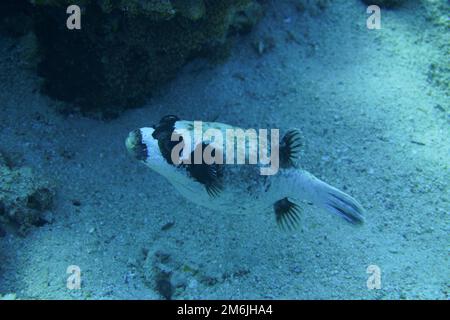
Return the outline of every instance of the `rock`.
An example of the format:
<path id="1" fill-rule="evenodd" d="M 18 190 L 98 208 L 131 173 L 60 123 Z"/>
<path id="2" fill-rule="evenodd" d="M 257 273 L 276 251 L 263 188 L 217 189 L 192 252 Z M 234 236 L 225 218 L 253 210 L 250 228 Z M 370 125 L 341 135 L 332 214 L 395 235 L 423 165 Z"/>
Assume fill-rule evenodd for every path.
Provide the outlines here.
<path id="1" fill-rule="evenodd" d="M 48 211 L 52 206 L 54 196 L 54 192 L 49 182 L 43 178 L 34 173 L 32 169 L 27 167 L 11 168 L 5 165 L 5 161 L 0 161 L 0 229 L 19 233 L 20 235 L 24 235 L 34 226 L 41 226 L 47 223 Z"/>
<path id="2" fill-rule="evenodd" d="M 174 0 L 174 6 L 181 15 L 191 20 L 195 21 L 203 17 L 206 13 L 206 8 L 205 4 L 203 0 Z"/>
<path id="3" fill-rule="evenodd" d="M 428 72 L 428 81 L 434 85 L 440 87 L 445 91 L 448 96 L 450 96 L 450 63 L 444 58 L 441 60 L 439 60 L 430 64 Z"/>
<path id="4" fill-rule="evenodd" d="M 158 273 L 156 274 L 155 287 L 156 291 L 164 298 L 167 300 L 171 300 L 175 290 L 175 288 L 171 282 L 170 279 L 170 274 L 164 273 Z"/>
<path id="5" fill-rule="evenodd" d="M 154 248 L 148 252 L 142 266 L 141 270 L 146 285 L 153 289 L 163 298 L 169 300 L 171 299 L 175 291 L 175 286 L 172 281 L 173 274 L 177 267 L 172 260 L 170 253 L 158 248 Z"/>
<path id="6" fill-rule="evenodd" d="M 80 110 L 84 113 L 109 118 L 116 116 L 124 109 L 141 105 L 157 87 L 174 77 L 179 69 L 193 57 L 209 55 L 214 56 L 228 48 L 228 36 L 232 32 L 247 30 L 255 23 L 260 15 L 255 13 L 260 7 L 255 0 L 124 0 L 114 1 L 87 0 L 80 3 L 81 12 L 81 30 L 67 30 L 65 23 L 68 16 L 65 9 L 72 1 L 30 0 L 34 6 L 34 32 L 36 36 L 39 57 L 37 68 L 38 75 L 43 79 L 42 92 L 56 99 L 69 103 L 69 109 Z"/>
<path id="7" fill-rule="evenodd" d="M 136 269 L 140 272 L 144 281 L 145 285 L 152 289 L 159 294 L 160 298 L 171 299 L 180 295 L 186 290 L 192 290 L 202 286 L 211 286 L 223 281 L 222 273 L 208 273 L 199 266 L 191 262 L 183 261 L 178 252 L 179 250 L 175 244 L 162 243 L 154 245 L 147 253 L 146 251 L 145 256 Z M 242 276 L 241 272 L 232 275 L 236 277 Z"/>

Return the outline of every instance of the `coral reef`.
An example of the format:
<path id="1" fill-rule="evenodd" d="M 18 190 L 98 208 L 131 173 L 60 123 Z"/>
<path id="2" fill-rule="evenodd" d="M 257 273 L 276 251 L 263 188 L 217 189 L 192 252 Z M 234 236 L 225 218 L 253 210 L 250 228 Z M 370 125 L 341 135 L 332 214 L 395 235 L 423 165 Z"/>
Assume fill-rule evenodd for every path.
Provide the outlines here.
<path id="1" fill-rule="evenodd" d="M 144 281 L 149 288 L 151 288 L 161 296 L 161 298 L 168 300 L 172 299 L 176 292 L 183 289 L 186 285 L 184 278 L 180 281 L 176 281 L 179 272 L 180 264 L 178 261 L 174 261 L 170 250 L 163 250 L 160 248 L 153 248 L 150 250 L 145 250 L 142 257 L 140 259 L 139 269 Z"/>
<path id="2" fill-rule="evenodd" d="M 52 190 L 49 182 L 35 174 L 29 167 L 12 168 L 9 161 L 0 153 L 0 230 L 4 233 L 8 231 L 24 235 L 34 226 L 40 226 L 48 222 L 44 216 L 45 212 L 51 208 L 54 196 L 54 192 Z"/>
<path id="3" fill-rule="evenodd" d="M 232 268 L 225 271 L 217 270 L 215 267 L 209 268 L 207 264 L 199 264 L 193 261 L 188 257 L 180 253 L 180 247 L 176 245 L 164 243 L 158 243 L 153 245 L 150 249 L 143 249 L 140 256 L 134 261 L 131 264 L 135 270 L 140 274 L 146 286 L 150 288 L 162 298 L 167 300 L 176 299 L 186 294 L 186 291 L 193 292 L 202 288 L 214 286 L 225 282 L 231 279 L 236 279 L 248 276 L 250 272 L 247 268 L 240 265 L 233 266 Z"/>
<path id="4" fill-rule="evenodd" d="M 0 3 L 0 34 L 17 37 L 26 34 L 30 30 L 32 25 L 31 12 L 31 6 L 28 0 L 2 0 Z"/>
<path id="5" fill-rule="evenodd" d="M 124 109 L 142 104 L 155 88 L 175 76 L 177 72 L 186 62 L 195 57 L 209 55 L 226 50 L 230 33 L 249 31 L 261 15 L 261 6 L 254 0 L 147 0 L 113 1 L 85 0 L 78 3 L 81 8 L 81 30 L 68 30 L 66 26 L 68 15 L 65 9 L 72 1 L 60 0 L 29 0 L 33 7 L 34 32 L 37 40 L 38 63 L 37 68 L 38 74 L 43 78 L 42 91 L 48 95 L 81 109 L 85 113 L 100 113 L 104 117 L 113 117 Z"/>

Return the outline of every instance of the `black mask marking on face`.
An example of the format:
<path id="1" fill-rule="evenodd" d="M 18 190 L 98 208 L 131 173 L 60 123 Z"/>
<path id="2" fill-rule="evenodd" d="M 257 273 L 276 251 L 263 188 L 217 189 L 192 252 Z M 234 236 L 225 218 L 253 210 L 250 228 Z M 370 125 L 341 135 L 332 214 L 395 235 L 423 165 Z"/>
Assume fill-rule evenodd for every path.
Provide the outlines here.
<path id="1" fill-rule="evenodd" d="M 203 161 L 199 164 L 194 164 L 194 156 L 195 150 L 191 152 L 190 157 L 192 164 L 181 164 L 181 166 L 185 168 L 191 177 L 200 183 L 204 185 L 209 195 L 213 197 L 217 196 L 222 189 L 221 179 L 223 166 L 218 164 L 207 164 Z M 175 165 L 172 160 L 171 156 L 172 150 L 177 144 L 183 141 L 182 137 L 179 135 L 179 140 L 171 141 L 172 135 L 175 129 L 175 122 L 179 120 L 178 116 L 169 115 L 162 118 L 158 124 L 154 126 L 154 131 L 152 135 L 154 139 L 158 140 L 158 145 L 161 153 L 165 159 L 170 164 Z M 202 148 L 202 152 L 209 145 L 207 144 L 203 143 L 196 148 Z M 216 150 L 212 150 L 211 155 L 215 156 Z"/>
<path id="2" fill-rule="evenodd" d="M 165 160 L 170 164 L 174 164 L 171 158 L 171 154 L 173 147 L 179 143 L 183 139 L 181 137 L 179 141 L 171 141 L 172 134 L 175 128 L 175 122 L 179 120 L 178 116 L 171 115 L 167 115 L 162 118 L 158 124 L 154 126 L 155 129 L 151 136 L 158 141 L 158 145 L 161 153 Z"/>

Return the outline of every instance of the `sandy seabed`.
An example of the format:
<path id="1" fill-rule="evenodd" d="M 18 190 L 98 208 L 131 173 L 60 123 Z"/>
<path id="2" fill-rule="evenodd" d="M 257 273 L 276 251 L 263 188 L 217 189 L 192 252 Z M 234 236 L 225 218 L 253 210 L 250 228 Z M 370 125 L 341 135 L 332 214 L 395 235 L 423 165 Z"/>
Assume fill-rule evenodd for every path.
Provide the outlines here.
<path id="1" fill-rule="evenodd" d="M 56 111 L 57 103 L 39 93 L 39 82 L 17 58 L 21 50 L 12 39 L 0 38 L 0 144 L 2 151 L 20 155 L 21 163 L 48 177 L 54 182 L 57 192 L 51 223 L 35 229 L 24 238 L 9 234 L 0 239 L 0 294 L 15 293 L 17 298 L 68 299 L 161 299 L 164 295 L 154 283 L 157 272 L 166 271 L 172 274 L 175 299 L 448 299 L 449 262 L 448 258 L 449 184 L 449 151 L 450 141 L 448 95 L 428 81 L 429 64 L 442 56 L 439 33 L 415 3 L 396 10 L 382 10 L 382 30 L 367 30 L 365 7 L 361 2 L 339 0 L 324 10 L 295 11 L 293 1 L 280 1 L 269 7 L 265 17 L 250 35 L 237 37 L 231 57 L 224 64 L 212 65 L 205 61 L 195 61 L 186 66 L 176 79 L 161 89 L 142 108 L 130 110 L 111 121 L 89 119 L 77 114 L 66 116 Z M 164 178 L 129 158 L 124 147 L 124 139 L 130 130 L 155 123 L 165 114 L 177 114 L 180 118 L 218 121 L 249 128 L 302 128 L 306 145 L 301 161 L 303 168 L 356 197 L 366 208 L 366 223 L 361 227 L 355 227 L 312 206 L 304 206 L 299 230 L 282 233 L 276 226 L 272 209 L 247 215 L 230 215 L 201 208 L 182 198 Z M 66 286 L 68 265 L 80 266 L 82 280 L 80 290 L 69 290 Z M 377 265 L 381 271 L 381 290 L 368 290 L 368 265 Z M 276 46 L 260 56 L 254 49 L 253 42 L 271 36 Z"/>

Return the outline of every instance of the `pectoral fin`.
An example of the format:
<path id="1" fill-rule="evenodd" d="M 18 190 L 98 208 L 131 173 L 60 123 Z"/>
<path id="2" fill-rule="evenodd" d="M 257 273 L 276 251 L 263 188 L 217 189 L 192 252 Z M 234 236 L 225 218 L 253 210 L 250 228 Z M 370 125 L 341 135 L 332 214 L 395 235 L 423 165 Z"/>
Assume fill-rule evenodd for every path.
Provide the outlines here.
<path id="1" fill-rule="evenodd" d="M 222 174 L 222 165 L 217 163 L 209 164 L 205 163 L 202 156 L 201 163 L 195 164 L 195 150 L 191 152 L 190 157 L 192 164 L 186 165 L 187 170 L 192 178 L 205 186 L 206 190 L 211 197 L 215 197 L 219 194 L 222 189 L 222 184 L 221 180 Z M 201 146 L 200 144 L 195 148 L 203 148 L 200 150 L 204 150 L 209 145 L 202 142 Z M 213 148 L 212 153 L 213 157 L 215 152 Z"/>

